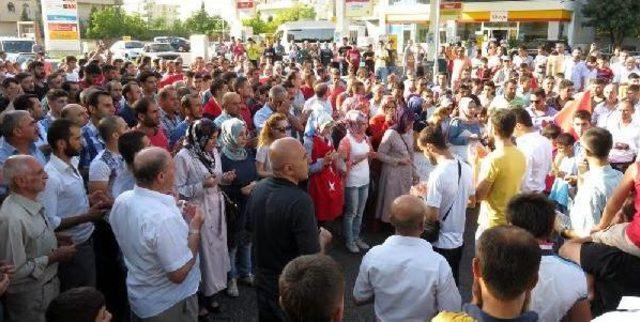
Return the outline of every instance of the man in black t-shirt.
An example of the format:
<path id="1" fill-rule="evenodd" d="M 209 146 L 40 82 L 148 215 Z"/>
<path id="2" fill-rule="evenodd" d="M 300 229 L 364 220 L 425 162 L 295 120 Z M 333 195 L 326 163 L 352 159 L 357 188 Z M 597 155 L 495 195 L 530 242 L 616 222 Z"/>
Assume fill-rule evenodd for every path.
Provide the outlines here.
<path id="1" fill-rule="evenodd" d="M 367 50 L 363 53 L 362 57 L 364 60 L 365 66 L 367 69 L 369 73 L 373 73 L 374 71 L 375 60 L 374 59 L 375 54 L 373 50 L 373 46 L 374 45 L 370 44 L 367 46 Z"/>
<path id="2" fill-rule="evenodd" d="M 349 38 L 345 37 L 341 40 L 343 41 L 342 45 L 338 49 L 340 68 L 342 75 L 347 75 L 348 69 L 348 63 L 347 58 L 346 56 L 348 51 L 352 49 L 352 48 L 348 43 L 348 39 Z"/>
<path id="3" fill-rule="evenodd" d="M 273 142 L 270 148 L 270 159 L 272 166 L 274 177 L 262 180 L 254 189 L 246 205 L 246 211 L 250 218 L 250 229 L 253 233 L 253 242 L 255 253 L 256 290 L 259 316 L 259 321 L 284 321 L 284 315 L 278 304 L 278 278 L 284 267 L 288 262 L 301 255 L 324 252 L 324 247 L 331 241 L 331 234 L 322 228 L 318 229 L 312 199 L 307 193 L 298 187 L 298 183 L 308 178 L 308 159 L 304 148 L 300 142 L 293 138 L 283 138 Z"/>

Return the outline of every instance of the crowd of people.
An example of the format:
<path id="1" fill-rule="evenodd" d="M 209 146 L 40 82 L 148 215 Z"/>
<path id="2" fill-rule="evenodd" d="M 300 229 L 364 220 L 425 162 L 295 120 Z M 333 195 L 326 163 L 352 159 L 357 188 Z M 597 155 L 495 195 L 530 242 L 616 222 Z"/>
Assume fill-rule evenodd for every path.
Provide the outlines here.
<path id="1" fill-rule="evenodd" d="M 640 62 L 620 49 L 607 58 L 596 48 L 539 47 L 534 57 L 525 47 L 511 48 L 492 40 L 481 46 L 447 45 L 441 49 L 435 78 L 426 69 L 422 47 L 409 43 L 403 50 L 384 40 L 362 49 L 345 39 L 335 44 L 292 44 L 287 52 L 279 45 L 237 40 L 218 45 L 215 58 L 196 57 L 186 68 L 182 59 L 125 61 L 100 48 L 80 59 L 68 55 L 55 67 L 40 54 L 24 68 L 5 60 L 0 61 L 0 163 L 2 170 L 0 221 L 0 321 L 195 321 L 220 312 L 219 296 L 239 297 L 239 283 L 256 288 L 259 321 L 342 321 L 348 291 L 357 305 L 372 303 L 378 321 L 582 321 L 614 311 L 623 296 L 640 296 L 640 206 L 640 162 L 636 162 L 640 141 Z M 353 290 L 347 289 L 343 268 L 327 254 L 329 244 L 363 256 Z M 464 244 L 465 225 L 474 208 L 479 208 L 475 245 Z M 462 305 L 460 271 L 473 273 L 472 302 Z M 371 247 L 363 228 L 391 235 L 382 244 Z M 476 248 L 472 267 L 460 267 L 464 248 Z"/>

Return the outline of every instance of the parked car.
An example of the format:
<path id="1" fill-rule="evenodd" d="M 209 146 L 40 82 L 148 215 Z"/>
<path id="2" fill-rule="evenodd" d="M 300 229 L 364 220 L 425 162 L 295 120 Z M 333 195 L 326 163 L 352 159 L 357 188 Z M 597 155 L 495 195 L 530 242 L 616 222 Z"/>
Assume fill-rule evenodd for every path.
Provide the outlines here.
<path id="1" fill-rule="evenodd" d="M 133 40 L 131 41 L 120 40 L 115 42 L 110 48 L 113 58 L 119 58 L 132 61 L 138 58 L 143 50 L 144 44 L 143 42 Z"/>
<path id="2" fill-rule="evenodd" d="M 144 46 L 141 54 L 143 57 L 148 56 L 153 60 L 159 58 L 165 60 L 174 60 L 181 56 L 179 53 L 174 51 L 173 47 L 167 43 L 149 43 Z"/>
<path id="3" fill-rule="evenodd" d="M 190 42 L 186 39 L 182 37 L 168 36 L 163 36 L 161 37 L 154 37 L 154 39 L 153 39 L 155 43 L 168 43 L 173 47 L 175 51 L 182 52 L 186 52 L 190 51 Z"/>
<path id="4" fill-rule="evenodd" d="M 35 41 L 31 39 L 24 38 L 6 37 L 0 37 L 0 51 L 4 51 L 7 55 L 7 59 L 12 62 L 16 62 L 19 57 L 31 55 L 35 58 L 35 54 L 32 53 L 32 48 L 35 43 Z"/>

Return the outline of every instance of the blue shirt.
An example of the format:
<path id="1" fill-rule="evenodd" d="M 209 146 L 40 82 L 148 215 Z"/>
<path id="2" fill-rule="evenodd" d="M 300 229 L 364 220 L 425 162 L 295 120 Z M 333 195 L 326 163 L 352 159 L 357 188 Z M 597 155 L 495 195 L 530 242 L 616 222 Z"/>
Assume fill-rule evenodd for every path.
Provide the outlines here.
<path id="1" fill-rule="evenodd" d="M 0 168 L 4 165 L 5 161 L 11 156 L 21 154 L 18 150 L 7 141 L 6 141 L 5 137 L 0 137 Z M 46 159 L 43 153 L 37 148 L 35 143 L 31 143 L 29 146 L 29 155 L 33 156 L 43 167 L 47 163 Z M 0 182 L 0 195 L 5 195 L 8 189 L 4 182 Z"/>
<path id="2" fill-rule="evenodd" d="M 256 112 L 253 118 L 253 122 L 257 133 L 260 133 L 261 129 L 263 128 L 266 121 L 274 112 L 272 108 L 267 104 L 266 103 L 263 107 Z"/>
<path id="3" fill-rule="evenodd" d="M 181 138 L 182 138 L 186 136 L 186 132 L 191 122 L 187 122 L 187 120 L 184 120 L 178 124 L 170 134 L 169 139 L 169 143 L 172 148 Z"/>
<path id="4" fill-rule="evenodd" d="M 127 124 L 129 127 L 133 127 L 137 125 L 137 118 L 135 112 L 128 104 L 129 103 L 124 103 L 122 107 L 118 110 L 117 114 L 124 119 Z"/>
<path id="5" fill-rule="evenodd" d="M 98 130 L 92 122 L 90 122 L 82 128 L 82 136 L 85 141 L 85 144 L 82 150 L 80 157 L 79 168 L 88 168 L 92 160 L 106 147 L 100 138 Z"/>

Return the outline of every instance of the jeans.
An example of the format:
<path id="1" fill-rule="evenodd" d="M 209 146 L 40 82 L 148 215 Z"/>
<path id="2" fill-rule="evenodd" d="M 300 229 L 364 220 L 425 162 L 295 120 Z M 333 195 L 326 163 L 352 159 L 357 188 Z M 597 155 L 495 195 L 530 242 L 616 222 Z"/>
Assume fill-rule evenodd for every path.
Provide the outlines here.
<path id="1" fill-rule="evenodd" d="M 345 187 L 345 208 L 343 221 L 345 242 L 348 244 L 353 243 L 359 239 L 360 232 L 363 214 L 368 196 L 368 190 L 369 184 L 358 187 Z"/>
<path id="2" fill-rule="evenodd" d="M 386 67 L 378 67 L 375 71 L 376 78 L 377 78 L 384 84 L 386 84 L 387 81 L 388 71 Z"/>
<path id="3" fill-rule="evenodd" d="M 235 247 L 229 248 L 229 252 L 230 264 L 231 268 L 228 274 L 229 279 L 240 277 L 244 277 L 249 276 L 252 272 L 251 247 L 251 243 L 242 244 Z"/>
<path id="4" fill-rule="evenodd" d="M 454 279 L 457 287 L 459 284 L 459 265 L 461 260 L 464 247 L 464 243 L 462 246 L 456 248 L 450 249 L 445 249 L 434 247 L 433 246 L 433 250 L 443 256 L 447 261 L 451 268 Z"/>

